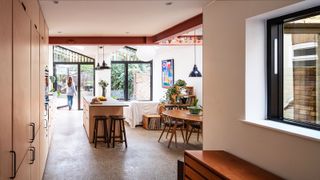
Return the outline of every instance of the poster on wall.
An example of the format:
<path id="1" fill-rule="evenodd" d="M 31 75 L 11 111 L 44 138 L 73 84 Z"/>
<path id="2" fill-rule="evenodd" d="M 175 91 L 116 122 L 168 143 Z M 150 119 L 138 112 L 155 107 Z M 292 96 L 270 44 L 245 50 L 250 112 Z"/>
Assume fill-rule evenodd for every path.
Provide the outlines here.
<path id="1" fill-rule="evenodd" d="M 170 60 L 162 60 L 162 87 L 164 88 L 168 88 L 172 86 L 173 86 L 174 82 L 174 60 L 172 59 L 168 59 Z"/>

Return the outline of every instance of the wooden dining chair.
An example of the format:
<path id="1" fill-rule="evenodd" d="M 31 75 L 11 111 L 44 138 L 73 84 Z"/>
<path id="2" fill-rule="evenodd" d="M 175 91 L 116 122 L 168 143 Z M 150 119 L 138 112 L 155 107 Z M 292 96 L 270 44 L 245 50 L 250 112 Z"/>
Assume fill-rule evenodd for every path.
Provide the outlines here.
<path id="1" fill-rule="evenodd" d="M 199 122 L 194 122 L 189 125 L 191 128 L 191 129 L 188 134 L 188 137 L 186 138 L 186 142 L 189 143 L 190 138 L 192 134 L 192 133 L 197 132 L 197 141 L 199 141 L 200 132 L 202 135 L 202 124 Z M 188 126 L 187 128 L 189 128 Z"/>
<path id="2" fill-rule="evenodd" d="M 162 114 L 161 115 L 163 120 L 163 124 L 164 126 L 160 136 L 158 140 L 159 143 L 165 131 L 167 132 L 166 137 L 167 140 L 169 134 L 171 133 L 171 135 L 168 146 L 169 149 L 172 141 L 173 135 L 175 138 L 175 144 L 177 147 L 177 137 L 176 130 L 179 129 L 180 129 L 182 136 L 184 142 L 186 142 L 186 137 L 185 139 L 183 131 L 184 129 L 184 122 L 179 120 L 176 120 L 170 117 L 166 116 Z"/>

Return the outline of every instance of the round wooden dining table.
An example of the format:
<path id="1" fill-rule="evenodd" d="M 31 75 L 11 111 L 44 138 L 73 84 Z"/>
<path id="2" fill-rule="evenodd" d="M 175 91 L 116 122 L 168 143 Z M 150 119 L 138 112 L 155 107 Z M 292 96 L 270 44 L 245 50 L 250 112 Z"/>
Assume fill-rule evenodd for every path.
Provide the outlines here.
<path id="1" fill-rule="evenodd" d="M 190 114 L 188 110 L 181 110 L 175 109 L 173 110 L 167 110 L 162 112 L 163 115 L 180 120 L 190 121 L 195 122 L 201 122 L 202 124 L 202 117 L 203 117 L 202 115 Z"/>
<path id="2" fill-rule="evenodd" d="M 186 135 L 185 137 L 189 137 L 188 136 L 188 129 L 190 124 L 194 122 L 200 122 L 202 125 L 203 119 L 202 121 L 203 117 L 202 115 L 190 114 L 191 113 L 187 110 L 181 110 L 176 109 L 172 110 L 166 110 L 162 112 L 162 115 L 166 116 L 172 119 L 176 122 L 179 121 L 183 121 L 187 124 Z M 171 137 L 169 141 L 168 147 L 169 149 L 172 139 L 172 138 L 175 134 L 176 136 L 176 131 L 177 123 L 175 123 L 172 129 L 173 133 L 172 131 Z M 186 142 L 188 143 L 187 138 L 186 138 Z M 183 136 L 184 142 L 185 140 Z"/>

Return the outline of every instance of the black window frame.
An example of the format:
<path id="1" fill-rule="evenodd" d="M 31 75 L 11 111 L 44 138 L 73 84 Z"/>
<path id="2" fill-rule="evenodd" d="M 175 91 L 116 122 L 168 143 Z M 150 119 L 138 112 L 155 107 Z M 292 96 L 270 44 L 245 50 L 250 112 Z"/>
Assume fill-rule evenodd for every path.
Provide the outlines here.
<path id="1" fill-rule="evenodd" d="M 311 8 L 279 17 L 267 20 L 267 119 L 275 121 L 294 125 L 308 128 L 318 130 L 320 130 L 320 125 L 315 124 L 311 123 L 294 121 L 283 117 L 283 24 L 287 22 L 293 21 L 320 14 L 320 6 L 316 6 Z"/>
<path id="2" fill-rule="evenodd" d="M 129 83 L 128 78 L 128 70 L 129 64 L 150 64 L 150 99 L 148 100 L 138 100 L 141 101 L 152 101 L 153 99 L 153 60 L 149 61 L 111 61 L 111 71 L 112 69 L 112 64 L 124 64 L 125 77 L 124 86 L 124 99 L 117 99 L 119 100 L 130 101 L 129 97 L 128 84 Z"/>

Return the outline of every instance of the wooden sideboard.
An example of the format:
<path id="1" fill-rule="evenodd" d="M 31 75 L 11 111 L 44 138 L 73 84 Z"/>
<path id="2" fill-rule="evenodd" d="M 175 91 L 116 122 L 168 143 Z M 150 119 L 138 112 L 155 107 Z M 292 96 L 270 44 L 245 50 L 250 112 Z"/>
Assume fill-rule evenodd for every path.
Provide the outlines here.
<path id="1" fill-rule="evenodd" d="M 194 180 L 203 180 L 207 179 L 214 180 L 228 179 L 249 180 L 272 180 L 283 179 L 265 170 L 235 156 L 227 152 L 223 151 L 185 151 L 184 158 L 184 178 Z"/>

